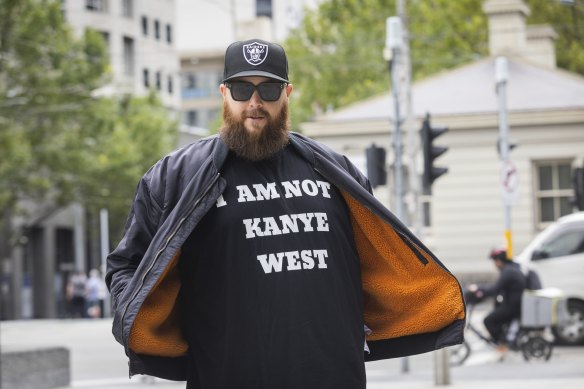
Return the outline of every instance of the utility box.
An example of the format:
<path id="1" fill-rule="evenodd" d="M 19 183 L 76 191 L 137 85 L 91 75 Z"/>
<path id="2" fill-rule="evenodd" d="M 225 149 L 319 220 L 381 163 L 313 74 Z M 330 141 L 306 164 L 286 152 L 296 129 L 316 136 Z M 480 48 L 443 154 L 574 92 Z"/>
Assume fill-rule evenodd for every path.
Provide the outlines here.
<path id="1" fill-rule="evenodd" d="M 555 288 L 547 288 L 538 290 L 527 290 L 523 293 L 522 300 L 521 325 L 524 327 L 534 327 L 538 328 L 554 326 L 565 321 L 567 317 L 567 301 L 560 290 Z"/>

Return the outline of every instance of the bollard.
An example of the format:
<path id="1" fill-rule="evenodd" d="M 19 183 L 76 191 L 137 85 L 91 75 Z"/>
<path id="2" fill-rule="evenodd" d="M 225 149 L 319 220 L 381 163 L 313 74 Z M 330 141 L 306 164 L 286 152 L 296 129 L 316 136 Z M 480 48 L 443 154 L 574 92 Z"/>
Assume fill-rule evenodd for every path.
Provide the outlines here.
<path id="1" fill-rule="evenodd" d="M 445 386 L 451 384 L 450 379 L 450 370 L 448 354 L 448 348 L 442 348 L 442 349 L 434 351 L 434 359 L 435 381 L 435 386 Z"/>

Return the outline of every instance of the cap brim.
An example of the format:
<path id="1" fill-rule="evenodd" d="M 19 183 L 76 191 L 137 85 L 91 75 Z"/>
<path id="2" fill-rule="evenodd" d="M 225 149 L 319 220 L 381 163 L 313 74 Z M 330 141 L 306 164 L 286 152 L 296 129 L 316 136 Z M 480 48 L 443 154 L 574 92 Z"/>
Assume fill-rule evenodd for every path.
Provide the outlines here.
<path id="1" fill-rule="evenodd" d="M 233 79 L 242 77 L 259 76 L 266 77 L 274 79 L 285 82 L 289 82 L 288 80 L 276 75 L 272 73 L 261 71 L 252 70 L 250 71 L 246 71 L 240 72 L 230 76 L 230 77 L 226 78 L 222 81 L 223 83 Z"/>

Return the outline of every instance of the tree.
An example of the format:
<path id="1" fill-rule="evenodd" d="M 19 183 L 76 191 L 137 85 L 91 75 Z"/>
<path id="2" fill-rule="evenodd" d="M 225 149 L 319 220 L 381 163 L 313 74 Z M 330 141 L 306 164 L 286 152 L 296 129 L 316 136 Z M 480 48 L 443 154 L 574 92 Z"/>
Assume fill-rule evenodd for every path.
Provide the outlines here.
<path id="1" fill-rule="evenodd" d="M 10 225 L 5 221 L 16 214 L 24 214 L 31 225 L 63 206 L 75 202 L 83 204 L 90 210 L 105 206 L 110 209 L 112 232 L 121 229 L 137 182 L 146 169 L 172 147 L 177 125 L 155 95 L 142 98 L 126 97 L 96 98 L 94 92 L 109 82 L 107 49 L 101 34 L 89 30 L 80 38 L 76 38 L 63 18 L 59 0 L 0 0 L 0 156 L 0 228 Z M 27 207 L 22 207 L 22 203 L 43 205 L 35 208 L 35 215 L 26 215 Z"/>
<path id="2" fill-rule="evenodd" d="M 71 175 L 67 167 L 75 166 L 70 150 L 78 149 L 85 138 L 89 136 L 87 127 L 82 126 L 94 102 L 90 92 L 105 82 L 105 72 L 107 65 L 106 50 L 102 39 L 97 33 L 88 31 L 82 39 L 74 40 L 71 32 L 63 20 L 58 2 L 53 1 L 13 0 L 0 0 L 0 29 L 2 33 L 0 44 L 0 152 L 3 157 L 0 161 L 0 210 L 14 212 L 19 201 L 28 200 L 50 199 L 57 204 L 62 204 L 71 198 L 70 188 Z"/>
<path id="3" fill-rule="evenodd" d="M 555 41 L 557 61 L 558 66 L 584 76 L 584 0 L 578 0 L 566 1 L 558 0 L 552 1 L 530 0 L 526 0 L 532 12 L 528 18 L 528 22 L 534 24 L 550 24 L 558 35 L 556 43 Z"/>
<path id="4" fill-rule="evenodd" d="M 314 114 L 330 108 L 337 108 L 388 90 L 390 79 L 387 64 L 382 56 L 386 36 L 385 25 L 386 18 L 396 14 L 395 0 L 330 0 L 324 2 L 315 10 L 307 10 L 303 22 L 284 43 L 289 55 L 291 77 L 296 89 L 292 105 L 293 123 L 300 123 L 311 118 Z M 483 0 L 408 0 L 407 4 L 408 26 L 410 34 L 410 53 L 414 80 L 484 57 L 488 54 L 487 19 L 482 10 Z M 584 75 L 584 41 L 580 25 L 584 17 L 584 6 L 582 0 L 575 0 L 572 8 L 562 5 L 560 1 L 528 0 L 532 12 L 528 22 L 533 23 L 550 23 L 559 35 L 557 49 L 559 66 Z"/>
<path id="5" fill-rule="evenodd" d="M 110 235 L 114 241 L 122 236 L 122 232 L 138 181 L 145 171 L 176 144 L 177 127 L 178 123 L 169 119 L 169 111 L 162 105 L 155 92 L 145 97 L 132 97 L 128 96 L 118 99 L 104 99 L 95 107 L 97 111 L 93 119 L 96 123 L 93 133 L 97 135 L 83 148 L 78 149 L 79 166 L 83 166 L 83 171 L 75 174 L 79 176 L 76 181 L 77 199 L 83 203 L 88 211 L 96 217 L 100 209 L 105 208 L 109 210 L 110 220 Z"/>

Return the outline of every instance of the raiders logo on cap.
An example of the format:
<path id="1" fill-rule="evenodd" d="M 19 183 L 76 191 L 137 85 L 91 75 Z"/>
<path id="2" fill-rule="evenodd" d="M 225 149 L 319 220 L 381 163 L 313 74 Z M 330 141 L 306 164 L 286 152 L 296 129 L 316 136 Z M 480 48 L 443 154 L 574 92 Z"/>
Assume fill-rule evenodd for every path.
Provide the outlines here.
<path id="1" fill-rule="evenodd" d="M 262 63 L 267 58 L 268 54 L 268 45 L 259 43 L 258 42 L 254 42 L 250 44 L 243 45 L 243 51 L 244 57 L 247 62 L 252 65 L 258 65 Z"/>

